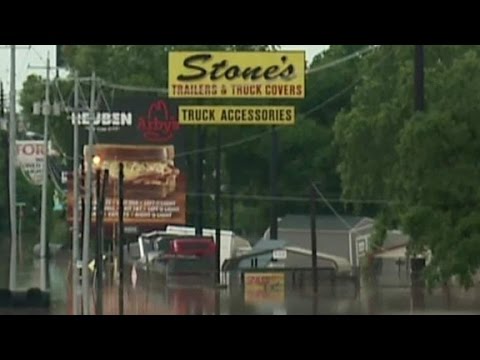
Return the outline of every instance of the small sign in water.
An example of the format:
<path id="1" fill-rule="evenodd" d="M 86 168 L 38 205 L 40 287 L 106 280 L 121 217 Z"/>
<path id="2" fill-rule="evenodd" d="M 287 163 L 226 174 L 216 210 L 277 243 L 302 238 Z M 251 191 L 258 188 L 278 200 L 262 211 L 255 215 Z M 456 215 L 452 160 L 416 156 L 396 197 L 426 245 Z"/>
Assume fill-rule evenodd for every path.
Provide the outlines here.
<path id="1" fill-rule="evenodd" d="M 129 234 L 132 235 L 132 234 L 134 235 L 138 233 L 138 228 L 134 226 L 126 226 L 124 229 L 125 234 Z"/>
<path id="2" fill-rule="evenodd" d="M 273 315 L 287 315 L 287 313 L 286 309 L 282 308 L 283 309 L 278 309 L 278 308 L 273 310 Z"/>

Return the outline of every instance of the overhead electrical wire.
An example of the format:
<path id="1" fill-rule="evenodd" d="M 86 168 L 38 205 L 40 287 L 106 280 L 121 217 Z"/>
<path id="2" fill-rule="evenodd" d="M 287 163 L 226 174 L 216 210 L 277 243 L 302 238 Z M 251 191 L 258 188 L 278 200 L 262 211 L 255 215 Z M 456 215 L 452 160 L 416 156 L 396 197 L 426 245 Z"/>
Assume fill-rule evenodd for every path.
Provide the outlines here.
<path id="1" fill-rule="evenodd" d="M 335 94 L 325 101 L 302 114 L 306 116 L 320 109 L 344 94 L 353 87 L 362 81 L 364 77 L 362 77 Z M 271 130 L 267 130 L 226 144 L 223 144 L 221 148 L 226 149 L 243 145 L 254 141 L 263 137 L 271 132 Z M 210 148 L 200 149 L 184 152 L 176 155 L 176 159 L 200 153 L 207 153 L 215 151 L 217 147 L 208 147 Z M 58 142 L 54 138 L 55 145 L 60 151 L 63 157 L 69 160 L 73 160 L 72 156 L 68 156 L 58 145 Z M 101 85 L 107 84 L 100 80 L 100 88 L 99 97 L 102 97 L 108 108 L 109 106 L 107 102 Z M 364 49 L 355 53 L 358 56 L 367 52 L 372 50 L 374 48 L 370 47 L 368 49 Z M 81 98 L 85 99 L 85 95 L 82 88 L 80 86 Z M 95 131 L 94 136 L 94 143 L 99 143 L 97 135 Z M 61 99 L 64 109 L 66 106 L 62 97 Z M 354 54 L 349 55 L 348 59 L 352 59 Z M 384 59 L 382 57 L 381 63 Z M 339 64 L 338 60 L 336 64 Z M 80 159 L 83 159 L 82 155 Z"/>
<path id="2" fill-rule="evenodd" d="M 361 56 L 370 52 L 377 48 L 379 46 L 368 46 L 365 48 L 360 50 L 341 58 L 326 64 L 313 68 L 305 70 L 307 75 L 316 73 L 323 70 L 340 65 L 348 61 L 361 57 Z M 169 90 L 166 88 L 160 88 L 140 86 L 116 84 L 105 80 L 100 80 L 101 85 L 113 89 L 126 91 L 158 93 L 163 94 L 168 94 Z"/>
<path id="3" fill-rule="evenodd" d="M 337 98 L 345 93 L 350 89 L 361 82 L 364 78 L 362 75 L 361 77 L 326 100 L 303 114 L 304 115 L 308 115 L 311 113 L 319 110 L 330 103 Z M 240 146 L 254 141 L 268 134 L 271 134 L 271 130 L 268 130 L 231 142 L 221 145 L 221 150 L 225 149 Z M 199 149 L 186 152 L 180 153 L 175 157 L 178 158 L 195 154 L 200 153 L 205 153 L 212 152 L 216 151 L 216 147 L 212 147 L 207 148 L 203 149 Z M 374 67 L 379 66 L 385 60 L 387 56 L 384 56 Z M 282 127 L 278 129 L 277 128 L 277 132 L 282 131 L 288 127 Z"/>
<path id="4" fill-rule="evenodd" d="M 123 85 L 115 84 L 99 78 L 98 82 L 103 99 L 108 107 L 108 101 L 106 101 L 103 91 L 103 86 L 114 90 L 119 90 L 143 92 L 168 93 L 168 89 Z M 373 51 L 378 46 L 368 46 L 368 47 L 324 65 L 307 70 L 307 74 L 315 73 L 319 71 L 334 67 Z M 358 79 L 320 104 L 315 106 L 311 109 L 301 114 L 302 115 L 307 116 L 319 110 L 347 92 L 363 80 L 363 76 Z M 221 147 L 222 150 L 243 145 L 252 142 L 265 136 L 266 135 L 271 133 L 271 130 L 267 130 L 241 139 L 224 144 Z M 216 147 L 208 147 L 210 148 L 199 149 L 183 152 L 176 155 L 176 158 L 184 157 L 200 153 L 207 153 L 216 151 Z M 85 93 L 83 91 L 82 87 L 80 87 L 80 98 L 86 101 Z M 62 156 L 70 160 L 74 159 L 67 155 L 62 150 Z M 94 136 L 94 142 L 98 144 L 98 137 L 95 131 Z M 383 62 L 384 58 L 379 62 L 376 66 Z M 62 101 L 65 106 L 64 102 L 62 97 Z"/>
<path id="5" fill-rule="evenodd" d="M 311 200 L 307 197 L 289 196 L 276 197 L 256 195 L 241 195 L 223 194 L 223 198 L 231 198 L 239 200 L 260 200 L 267 201 L 276 200 L 296 202 L 307 202 Z M 143 91 L 162 93 L 168 92 L 168 89 L 157 89 L 151 88 L 119 85 L 100 80 L 99 84 L 100 86 L 99 99 L 104 101 L 108 105 L 102 87 L 104 86 L 114 90 Z M 309 75 L 344 63 L 372 51 L 376 47 L 368 47 L 328 64 L 306 71 Z M 363 76 L 358 79 L 323 102 L 302 114 L 307 116 L 327 105 L 344 94 L 363 80 Z M 318 194 L 322 196 L 321 202 L 325 202 L 331 209 L 330 203 L 350 203 L 373 204 L 391 204 L 395 202 L 384 200 L 341 199 L 327 199 L 320 193 Z M 272 131 L 268 130 L 237 140 L 222 145 L 222 150 L 243 145 L 254 141 L 263 137 Z M 199 153 L 206 153 L 216 151 L 216 147 L 203 148 L 177 154 L 176 158 L 183 157 Z M 59 146 L 53 134 L 52 135 L 55 146 L 59 148 L 62 155 L 66 158 L 71 160 L 73 158 L 65 154 Z M 188 193 L 187 196 L 212 196 L 212 194 L 205 193 L 201 194 L 193 193 Z M 58 191 L 64 192 L 55 180 L 55 186 Z M 85 99 L 85 94 L 80 86 L 81 98 Z M 60 95 L 62 105 L 67 108 L 63 97 Z M 94 141 L 98 144 L 98 138 L 96 133 L 94 133 Z M 384 58 L 382 58 L 376 66 L 383 62 Z M 49 172 L 54 171 L 50 165 Z M 58 83 L 56 85 L 59 92 Z"/>

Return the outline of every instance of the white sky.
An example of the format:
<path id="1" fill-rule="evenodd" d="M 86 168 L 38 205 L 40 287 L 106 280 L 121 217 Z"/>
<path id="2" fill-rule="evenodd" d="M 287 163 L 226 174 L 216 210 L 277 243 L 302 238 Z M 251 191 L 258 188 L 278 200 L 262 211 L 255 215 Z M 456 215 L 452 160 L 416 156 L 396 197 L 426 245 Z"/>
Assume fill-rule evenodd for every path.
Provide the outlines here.
<path id="1" fill-rule="evenodd" d="M 29 74 L 33 73 L 37 73 L 43 76 L 45 75 L 45 70 L 29 69 L 28 66 L 45 66 L 48 52 L 50 52 L 52 66 L 55 64 L 55 45 L 32 45 L 30 49 L 28 49 L 29 45 L 17 45 L 16 66 L 16 70 L 17 81 L 16 79 L 17 93 L 21 88 L 23 83 Z M 5 91 L 5 95 L 9 93 L 10 73 L 10 51 L 6 45 L 0 45 L 0 81 L 3 81 Z M 282 50 L 305 50 L 307 54 L 307 58 L 309 62 L 320 52 L 326 49 L 329 45 L 281 45 Z M 51 74 L 53 77 L 54 73 Z"/>

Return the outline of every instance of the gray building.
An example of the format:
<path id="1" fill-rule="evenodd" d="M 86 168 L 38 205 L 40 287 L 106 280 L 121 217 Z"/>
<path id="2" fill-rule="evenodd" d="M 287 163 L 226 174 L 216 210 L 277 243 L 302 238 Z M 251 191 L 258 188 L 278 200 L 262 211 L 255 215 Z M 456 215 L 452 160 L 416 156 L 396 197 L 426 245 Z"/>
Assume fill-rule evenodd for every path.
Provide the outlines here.
<path id="1" fill-rule="evenodd" d="M 379 285 L 388 286 L 410 286 L 410 268 L 409 264 L 410 258 L 407 251 L 409 242 L 409 237 L 399 231 L 389 231 L 382 247 L 373 253 L 373 257 L 375 258 L 375 276 Z"/>
<path id="2" fill-rule="evenodd" d="M 342 219 L 334 215 L 330 216 L 317 216 L 316 220 L 317 252 L 328 255 L 347 260 L 352 266 L 359 266 L 361 257 L 365 255 L 368 249 L 369 241 L 373 231 L 374 220 L 366 217 L 348 216 L 342 216 Z M 279 221 L 278 230 L 278 237 L 290 246 L 311 251 L 311 242 L 310 219 L 309 215 L 287 215 Z M 268 229 L 264 235 L 264 239 L 270 238 L 270 229 Z"/>
<path id="3" fill-rule="evenodd" d="M 235 270 L 270 269 L 293 269 L 297 270 L 306 269 L 311 269 L 312 254 L 311 250 L 288 245 L 287 241 L 265 239 L 258 242 L 251 251 L 237 257 L 231 259 L 224 265 L 224 270 L 228 271 Z M 350 273 L 351 269 L 350 263 L 346 259 L 317 251 L 317 265 L 319 269 L 330 269 L 338 273 Z"/>

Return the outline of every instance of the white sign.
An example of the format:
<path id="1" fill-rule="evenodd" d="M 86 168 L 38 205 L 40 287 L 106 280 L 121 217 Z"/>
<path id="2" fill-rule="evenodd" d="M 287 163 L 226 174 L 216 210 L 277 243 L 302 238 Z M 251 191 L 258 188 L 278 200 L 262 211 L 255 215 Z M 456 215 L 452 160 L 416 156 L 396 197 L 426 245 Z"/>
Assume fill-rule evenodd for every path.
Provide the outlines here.
<path id="1" fill-rule="evenodd" d="M 61 183 L 63 184 L 67 184 L 68 182 L 68 172 L 64 171 L 62 171 L 61 176 Z"/>
<path id="2" fill-rule="evenodd" d="M 22 170 L 29 180 L 31 182 L 35 185 L 41 185 L 43 178 L 43 169 L 44 147 L 43 141 L 26 140 L 28 141 L 16 141 L 17 149 L 17 166 Z"/>
<path id="3" fill-rule="evenodd" d="M 287 251 L 283 249 L 279 249 L 281 250 L 274 250 L 273 253 L 273 259 L 276 260 L 286 260 L 287 258 Z"/>
<path id="4" fill-rule="evenodd" d="M 133 125 L 133 114 L 129 112 L 112 112 L 114 113 L 104 112 L 105 113 L 97 112 L 94 121 L 94 127 L 128 127 Z M 74 113 L 71 114 L 71 122 L 73 126 L 76 120 L 80 126 L 88 126 L 90 122 L 90 112 L 85 112 L 77 115 Z"/>
<path id="5" fill-rule="evenodd" d="M 288 311 L 284 308 L 277 308 L 273 310 L 273 315 L 276 316 L 284 316 L 288 315 L 287 312 Z"/>
<path id="6" fill-rule="evenodd" d="M 7 131 L 8 129 L 8 124 L 6 119 L 0 118 L 0 130 Z"/>
<path id="7" fill-rule="evenodd" d="M 133 265 L 131 273 L 131 280 L 133 289 L 135 289 L 137 282 L 138 277 L 137 274 L 136 267 L 137 266 Z"/>
<path id="8" fill-rule="evenodd" d="M 366 252 L 366 240 L 361 240 L 359 241 L 358 242 L 358 256 L 360 257 L 365 256 Z"/>
<path id="9" fill-rule="evenodd" d="M 369 236 L 362 236 L 356 239 L 356 259 L 355 264 L 356 266 L 360 266 L 360 260 L 361 258 L 366 256 L 369 249 L 368 248 Z"/>
<path id="10" fill-rule="evenodd" d="M 129 234 L 133 235 L 138 234 L 138 228 L 134 226 L 125 226 L 124 231 L 125 234 Z"/>

